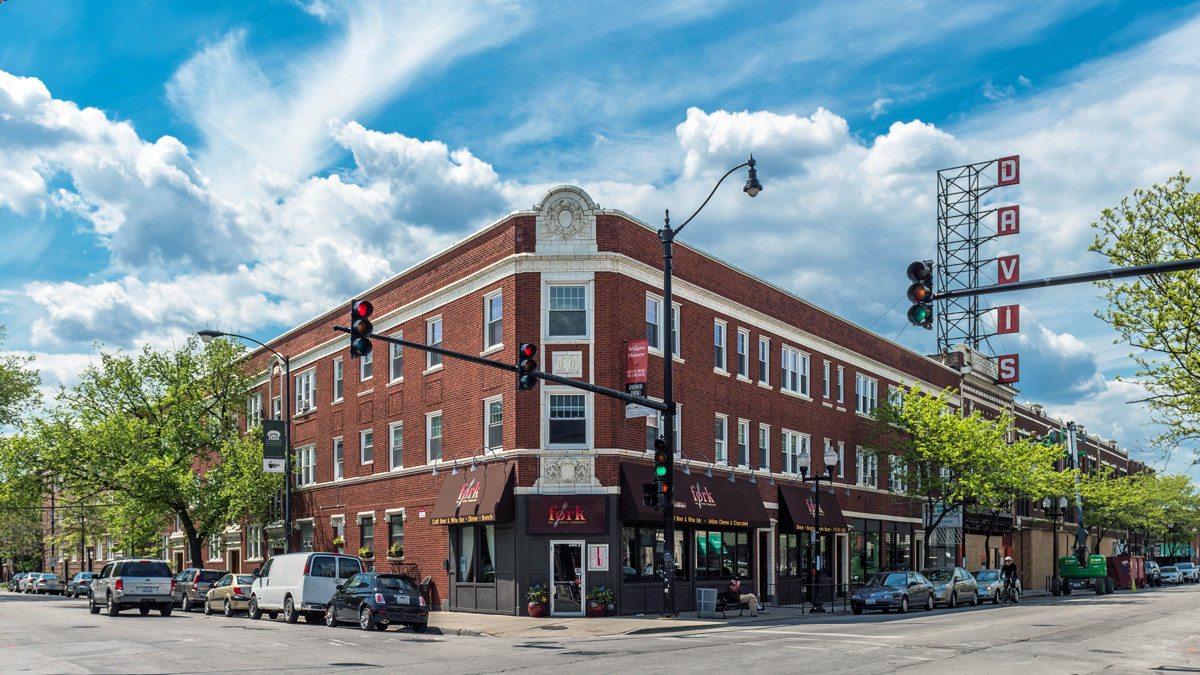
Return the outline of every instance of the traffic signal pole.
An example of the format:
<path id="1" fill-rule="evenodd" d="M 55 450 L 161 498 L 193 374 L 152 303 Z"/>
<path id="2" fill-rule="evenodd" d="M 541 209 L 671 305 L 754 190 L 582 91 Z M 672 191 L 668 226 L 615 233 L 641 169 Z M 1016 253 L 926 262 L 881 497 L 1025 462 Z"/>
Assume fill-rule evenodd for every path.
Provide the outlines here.
<path id="1" fill-rule="evenodd" d="M 1090 272 L 982 287 L 950 290 L 934 294 L 929 301 L 941 300 L 978 295 L 982 295 L 1037 288 L 1098 281 L 1136 276 L 1142 276 L 1174 272 L 1200 268 L 1200 258 L 1187 259 Z"/>

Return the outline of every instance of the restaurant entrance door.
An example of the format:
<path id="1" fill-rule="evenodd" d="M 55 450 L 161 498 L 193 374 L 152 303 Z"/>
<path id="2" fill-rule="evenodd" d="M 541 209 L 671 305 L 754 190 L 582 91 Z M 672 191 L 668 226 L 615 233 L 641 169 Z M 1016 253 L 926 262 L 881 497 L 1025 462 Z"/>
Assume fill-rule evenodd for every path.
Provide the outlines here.
<path id="1" fill-rule="evenodd" d="M 584 612 L 585 581 L 584 562 L 584 541 L 571 542 L 551 541 L 550 546 L 550 566 L 551 570 L 550 609 L 551 615 L 560 616 L 583 616 Z"/>

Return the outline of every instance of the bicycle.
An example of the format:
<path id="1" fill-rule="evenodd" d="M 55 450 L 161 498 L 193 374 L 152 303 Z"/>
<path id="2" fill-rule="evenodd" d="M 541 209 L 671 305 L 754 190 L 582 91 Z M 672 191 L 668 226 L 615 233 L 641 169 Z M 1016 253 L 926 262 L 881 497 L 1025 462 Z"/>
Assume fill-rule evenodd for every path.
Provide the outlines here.
<path id="1" fill-rule="evenodd" d="M 1018 601 L 1016 595 L 1016 584 L 1014 580 L 1010 579 L 1006 579 L 999 590 L 1000 596 L 1001 606 L 1006 606 L 1012 604 L 1016 604 Z"/>

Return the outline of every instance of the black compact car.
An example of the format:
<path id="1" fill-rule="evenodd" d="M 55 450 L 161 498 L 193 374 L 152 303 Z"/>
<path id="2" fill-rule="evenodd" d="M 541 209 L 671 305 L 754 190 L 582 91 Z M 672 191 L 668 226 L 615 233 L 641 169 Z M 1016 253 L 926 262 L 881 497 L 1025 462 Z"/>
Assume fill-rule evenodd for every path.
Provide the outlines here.
<path id="1" fill-rule="evenodd" d="M 413 579 L 406 575 L 366 572 L 351 576 L 344 584 L 340 584 L 325 609 L 325 624 L 333 628 L 341 623 L 357 623 L 362 630 L 385 630 L 390 625 L 407 625 L 416 632 L 423 633 L 427 630 L 428 612 L 426 601 Z"/>
<path id="2" fill-rule="evenodd" d="M 1161 572 L 1160 567 L 1156 561 L 1145 561 L 1145 568 L 1146 582 L 1147 586 L 1153 586 L 1157 587 L 1162 585 Z"/>

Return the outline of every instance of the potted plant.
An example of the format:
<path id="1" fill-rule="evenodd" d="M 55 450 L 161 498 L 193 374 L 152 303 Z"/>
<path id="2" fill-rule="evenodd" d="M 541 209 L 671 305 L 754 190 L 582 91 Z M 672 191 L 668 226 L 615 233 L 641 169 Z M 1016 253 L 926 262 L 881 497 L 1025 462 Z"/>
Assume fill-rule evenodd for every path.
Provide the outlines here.
<path id="1" fill-rule="evenodd" d="M 528 610 L 530 617 L 541 617 L 545 615 L 548 598 L 548 590 L 546 584 L 536 584 L 527 591 Z"/>
<path id="2" fill-rule="evenodd" d="M 608 607 L 612 604 L 614 597 L 613 591 L 609 588 L 604 586 L 598 586 L 588 590 L 587 597 L 589 602 L 588 615 L 596 617 L 603 616 L 607 613 Z"/>
<path id="3" fill-rule="evenodd" d="M 368 559 L 373 557 L 373 553 L 370 547 L 364 546 L 359 549 L 358 553 L 360 558 Z"/>
<path id="4" fill-rule="evenodd" d="M 333 539 L 332 544 L 335 548 L 340 548 L 344 547 L 345 543 L 345 539 L 340 534 Z"/>
<path id="5" fill-rule="evenodd" d="M 396 543 L 390 546 L 387 553 L 390 558 L 404 558 L 404 549 L 400 544 Z"/>

